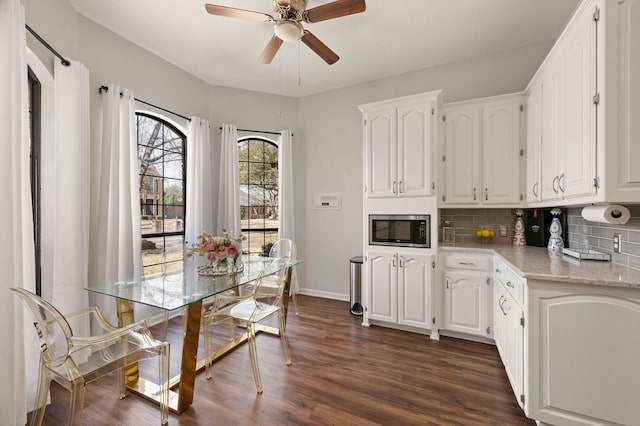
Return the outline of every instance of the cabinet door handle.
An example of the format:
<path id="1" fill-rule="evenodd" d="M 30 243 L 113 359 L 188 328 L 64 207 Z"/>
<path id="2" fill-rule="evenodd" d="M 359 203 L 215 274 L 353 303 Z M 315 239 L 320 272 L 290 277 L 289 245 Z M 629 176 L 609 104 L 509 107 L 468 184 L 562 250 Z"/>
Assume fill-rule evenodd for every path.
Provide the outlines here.
<path id="1" fill-rule="evenodd" d="M 565 173 L 562 173 L 558 179 L 558 188 L 563 194 L 565 191 L 565 186 L 564 188 L 565 178 Z"/>
<path id="2" fill-rule="evenodd" d="M 400 181 L 398 186 L 399 192 L 399 193 L 403 193 L 404 191 L 404 185 L 403 181 Z"/>
<path id="3" fill-rule="evenodd" d="M 473 199 L 475 202 L 477 198 L 476 197 L 476 188 L 473 188 Z"/>
<path id="4" fill-rule="evenodd" d="M 404 268 L 405 264 L 406 264 L 407 260 L 404 256 L 399 256 L 399 267 Z"/>
<path id="5" fill-rule="evenodd" d="M 501 274 L 502 272 L 498 267 L 497 269 L 496 267 L 495 272 Z"/>
<path id="6" fill-rule="evenodd" d="M 485 201 L 488 201 L 488 188 L 485 188 Z"/>
<path id="7" fill-rule="evenodd" d="M 502 311 L 504 316 L 508 315 L 507 314 L 504 308 L 504 304 L 505 304 L 507 300 L 506 297 L 502 296 L 501 296 L 503 299 L 501 303 L 499 305 Z"/>
<path id="8" fill-rule="evenodd" d="M 393 258 L 392 262 L 392 266 L 395 267 L 397 266 L 397 263 L 396 259 L 397 255 L 394 255 Z"/>
<path id="9" fill-rule="evenodd" d="M 555 176 L 552 182 L 552 188 L 554 192 L 554 193 L 558 194 L 557 184 L 559 176 Z"/>
<path id="10" fill-rule="evenodd" d="M 532 190 L 534 197 L 538 198 L 538 182 L 534 182 L 536 183 L 534 184 Z"/>
<path id="11" fill-rule="evenodd" d="M 397 182 L 395 181 L 393 181 L 393 187 L 392 192 L 395 194 L 397 194 Z"/>

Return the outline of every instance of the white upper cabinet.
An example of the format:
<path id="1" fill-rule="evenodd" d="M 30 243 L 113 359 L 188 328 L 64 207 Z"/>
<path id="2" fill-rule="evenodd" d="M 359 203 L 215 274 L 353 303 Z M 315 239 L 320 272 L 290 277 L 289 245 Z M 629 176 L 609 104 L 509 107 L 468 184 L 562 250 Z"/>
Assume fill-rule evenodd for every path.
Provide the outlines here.
<path id="1" fill-rule="evenodd" d="M 541 201 L 554 201 L 596 195 L 596 132 L 595 117 L 597 105 L 594 101 L 597 92 L 595 79 L 596 73 L 595 51 L 596 25 L 593 14 L 596 5 L 590 8 L 582 8 L 574 18 L 573 25 L 568 28 L 541 70 L 539 81 L 535 80 L 528 94 L 540 90 L 541 97 L 539 117 L 533 112 L 532 120 L 539 118 L 540 122 L 529 122 L 529 126 L 540 126 L 541 137 L 540 142 L 542 159 L 540 176 L 541 182 Z M 526 143 L 533 150 L 535 141 L 531 140 Z M 530 130 L 527 135 L 535 138 L 535 130 Z M 536 108 L 535 104 L 527 107 Z"/>
<path id="2" fill-rule="evenodd" d="M 436 120 L 441 93 L 438 91 L 359 106 L 364 118 L 365 180 L 365 193 L 368 198 L 401 197 L 421 197 L 433 195 L 435 184 L 433 171 L 435 146 L 437 137 Z"/>
<path id="3" fill-rule="evenodd" d="M 527 202 L 531 204 L 552 205 L 566 205 L 611 202 L 640 202 L 640 169 L 634 166 L 634 159 L 640 158 L 640 146 L 634 142 L 640 134 L 640 124 L 636 118 L 640 113 L 640 88 L 632 82 L 632 75 L 640 75 L 640 33 L 640 0 L 585 0 L 579 6 L 542 65 L 527 88 Z"/>
<path id="4" fill-rule="evenodd" d="M 520 186 L 520 154 L 521 150 L 520 143 L 520 112 L 523 104 L 522 97 L 518 96 L 514 99 L 510 99 L 505 102 L 490 103 L 483 107 L 483 111 L 482 188 L 482 196 L 481 203 L 486 204 L 518 204 L 522 200 Z"/>
<path id="5" fill-rule="evenodd" d="M 542 201 L 541 176 L 541 104 L 541 85 L 539 81 L 533 82 L 528 93 L 526 103 L 527 107 L 526 146 L 526 203 L 536 203 Z"/>
<path id="6" fill-rule="evenodd" d="M 443 106 L 445 129 L 443 162 L 444 194 L 439 200 L 443 206 L 459 205 L 466 206 L 480 206 L 495 205 L 504 207 L 521 205 L 522 197 L 520 173 L 521 173 L 521 112 L 523 101 L 522 94 L 517 94 L 457 103 Z"/>
<path id="7" fill-rule="evenodd" d="M 445 128 L 445 186 L 443 202 L 451 203 L 476 203 L 478 199 L 478 192 L 480 185 L 480 109 L 476 107 L 468 108 L 452 109 L 446 113 Z"/>
<path id="8" fill-rule="evenodd" d="M 606 158 L 607 178 L 601 185 L 607 192 L 608 198 L 612 201 L 640 200 L 640 168 L 637 163 L 640 156 L 640 118 L 640 85 L 637 80 L 640 73 L 640 0 L 607 1 L 604 15 L 606 44 L 604 51 L 604 60 L 599 61 L 598 76 L 606 71 L 608 77 L 603 88 L 607 93 L 616 95 L 601 97 L 606 107 L 605 113 L 606 133 L 602 136 L 602 129 L 598 128 L 598 137 L 606 137 L 608 141 L 618 141 L 614 149 L 610 149 Z"/>

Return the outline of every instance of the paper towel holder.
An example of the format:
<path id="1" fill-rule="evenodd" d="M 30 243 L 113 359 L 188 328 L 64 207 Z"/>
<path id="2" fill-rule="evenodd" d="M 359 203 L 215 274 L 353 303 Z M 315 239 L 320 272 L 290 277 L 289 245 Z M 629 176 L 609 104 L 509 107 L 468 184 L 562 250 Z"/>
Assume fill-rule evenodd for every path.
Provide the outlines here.
<path id="1" fill-rule="evenodd" d="M 623 225 L 627 223 L 630 218 L 630 212 L 625 206 L 613 204 L 604 204 L 600 205 L 592 205 L 583 207 L 581 214 L 583 218 L 589 221 Z"/>

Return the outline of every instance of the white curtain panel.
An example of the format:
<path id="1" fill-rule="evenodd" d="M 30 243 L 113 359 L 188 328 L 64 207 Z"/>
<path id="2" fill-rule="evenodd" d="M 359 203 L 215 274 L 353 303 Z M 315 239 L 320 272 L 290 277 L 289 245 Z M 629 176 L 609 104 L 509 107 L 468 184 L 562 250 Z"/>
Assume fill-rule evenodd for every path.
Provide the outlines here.
<path id="1" fill-rule="evenodd" d="M 290 239 L 295 243 L 294 189 L 293 166 L 292 139 L 292 132 L 288 130 L 283 130 L 280 135 L 278 154 L 279 174 L 279 203 L 278 207 L 279 227 L 279 239 L 286 238 Z M 294 267 L 291 286 L 294 289 L 298 289 L 296 272 Z"/>
<path id="2" fill-rule="evenodd" d="M 237 133 L 237 126 L 223 123 L 222 128 L 220 165 L 219 194 L 217 214 L 217 231 L 220 236 L 224 228 L 233 235 L 236 236 L 241 233 L 240 212 L 239 179 Z"/>
<path id="3" fill-rule="evenodd" d="M 92 172 L 90 240 L 89 259 L 89 280 L 93 283 L 113 282 L 141 276 L 142 272 L 138 164 L 136 133 L 135 105 L 133 92 L 127 89 L 121 89 L 118 85 L 110 84 L 107 91 L 102 93 L 102 118 L 99 140 L 93 144 L 97 151 L 92 157 L 91 168 Z M 95 301 L 106 311 L 110 320 L 116 321 L 114 298 L 96 296 Z"/>
<path id="4" fill-rule="evenodd" d="M 8 288 L 23 287 L 34 292 L 35 285 L 34 274 L 35 266 L 33 228 L 30 188 L 26 50 L 24 10 L 19 0 L 1 0 L 0 5 L 0 86 L 0 179 L 4 187 L 4 202 L 0 212 L 0 221 L 6 229 L 0 243 L 0 269 L 3 273 L 0 288 L 0 299 L 5 302 L 0 310 L 0 343 L 0 376 L 4 380 L 0 390 L 0 424 L 14 425 L 26 423 L 26 411 L 32 409 L 33 401 L 28 402 L 26 393 L 35 388 L 35 382 L 27 382 L 25 370 L 37 371 L 39 353 L 32 324 L 27 319 L 22 306 Z"/>
<path id="5" fill-rule="evenodd" d="M 89 71 L 85 66 L 73 60 L 70 66 L 65 66 L 55 60 L 54 76 L 55 92 L 55 143 L 51 146 L 42 146 L 43 167 L 51 168 L 51 179 L 43 179 L 42 190 L 54 196 L 47 198 L 53 205 L 42 205 L 43 216 L 42 240 L 48 242 L 46 252 L 43 248 L 43 268 L 49 273 L 43 274 L 43 296 L 51 296 L 49 300 L 62 312 L 72 312 L 88 306 L 88 293 L 85 289 L 88 278 L 89 229 L 89 138 Z M 89 335 L 89 322 L 70 324 L 77 335 Z"/>
<path id="6" fill-rule="evenodd" d="M 185 226 L 185 244 L 188 249 L 197 243 L 197 237 L 204 231 L 214 234 L 214 204 L 212 186 L 213 179 L 212 172 L 213 157 L 210 136 L 210 126 L 208 121 L 197 117 L 192 117 L 187 127 L 187 176 Z"/>

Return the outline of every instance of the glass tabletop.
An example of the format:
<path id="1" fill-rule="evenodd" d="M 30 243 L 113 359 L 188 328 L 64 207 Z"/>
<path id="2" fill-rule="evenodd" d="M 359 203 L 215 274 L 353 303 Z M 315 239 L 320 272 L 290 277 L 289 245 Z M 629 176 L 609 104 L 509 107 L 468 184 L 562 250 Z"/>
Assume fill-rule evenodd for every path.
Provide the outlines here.
<path id="1" fill-rule="evenodd" d="M 218 276 L 199 276 L 193 263 L 187 260 L 184 269 L 160 274 L 155 274 L 123 281 L 87 286 L 86 290 L 97 293 L 124 299 L 129 301 L 167 310 L 175 310 L 215 295 L 254 281 L 265 267 L 269 267 L 268 273 L 272 274 L 286 267 L 293 267 L 303 262 L 294 258 L 287 261 L 272 262 L 274 258 L 251 256 L 243 260 L 244 268 L 242 272 Z"/>

